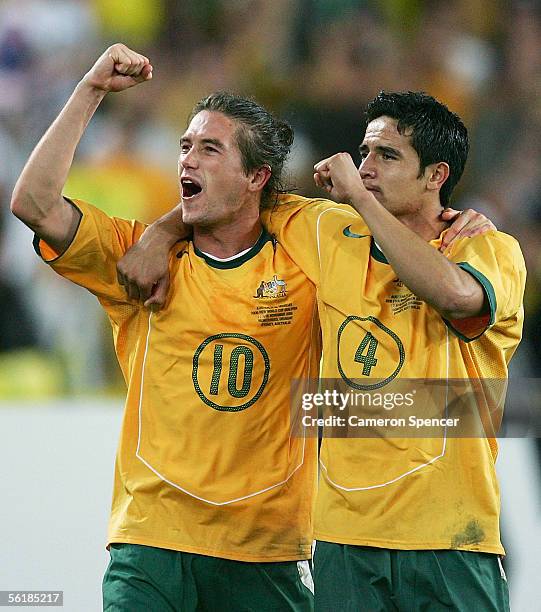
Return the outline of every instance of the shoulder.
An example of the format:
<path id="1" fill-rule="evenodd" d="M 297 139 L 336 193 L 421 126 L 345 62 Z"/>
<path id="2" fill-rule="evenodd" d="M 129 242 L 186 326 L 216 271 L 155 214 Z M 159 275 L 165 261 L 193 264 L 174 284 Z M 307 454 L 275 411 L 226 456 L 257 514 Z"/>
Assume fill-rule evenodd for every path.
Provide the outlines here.
<path id="1" fill-rule="evenodd" d="M 271 224 L 280 223 L 289 223 L 300 219 L 305 224 L 307 223 L 311 224 L 318 223 L 323 219 L 351 219 L 351 222 L 362 219 L 359 215 L 351 206 L 334 202 L 330 200 L 319 198 L 308 198 L 295 194 L 281 194 L 273 207 L 263 211 L 262 216 L 263 221 Z"/>
<path id="2" fill-rule="evenodd" d="M 95 228 L 108 228 L 115 229 L 125 236 L 130 236 L 136 240 L 139 238 L 148 225 L 134 219 L 127 219 L 111 216 L 90 203 L 77 199 L 75 200 L 69 200 L 74 207 L 80 211 L 84 225 L 90 225 Z"/>
<path id="3" fill-rule="evenodd" d="M 59 271 L 65 265 L 69 266 L 76 265 L 91 267 L 99 260 L 104 261 L 109 259 L 118 260 L 134 244 L 138 241 L 147 226 L 139 221 L 111 217 L 93 205 L 80 200 L 65 199 L 79 212 L 80 218 L 72 240 L 62 252 L 58 252 L 44 241 L 36 237 L 34 241 L 34 247 L 40 257 Z"/>
<path id="4" fill-rule="evenodd" d="M 294 194 L 281 194 L 276 203 L 271 209 L 273 214 L 285 211 L 299 210 L 323 212 L 332 210 L 348 212 L 358 216 L 358 214 L 351 206 L 334 202 L 334 201 L 322 198 L 309 198 Z"/>
<path id="5" fill-rule="evenodd" d="M 462 254 L 468 254 L 480 257 L 491 255 L 499 259 L 501 258 L 514 261 L 519 266 L 524 266 L 524 260 L 520 245 L 517 239 L 510 235 L 500 231 L 491 231 L 474 237 L 458 239 L 450 245 L 448 252 L 449 257 L 456 260 Z"/>

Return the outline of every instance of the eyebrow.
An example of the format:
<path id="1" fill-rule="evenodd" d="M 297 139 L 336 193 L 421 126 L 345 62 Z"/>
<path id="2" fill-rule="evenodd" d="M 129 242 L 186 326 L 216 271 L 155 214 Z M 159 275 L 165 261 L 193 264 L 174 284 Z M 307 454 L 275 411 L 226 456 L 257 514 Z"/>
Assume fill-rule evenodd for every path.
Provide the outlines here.
<path id="1" fill-rule="evenodd" d="M 209 144 L 210 145 L 216 146 L 218 148 L 222 150 L 224 149 L 224 145 L 220 140 L 212 138 L 206 138 L 201 140 L 201 143 L 205 145 Z M 192 143 L 192 140 L 188 137 L 184 136 L 180 138 L 180 145 L 184 144 L 185 143 Z"/>
<path id="2" fill-rule="evenodd" d="M 391 147 L 381 145 L 377 145 L 375 149 L 377 153 L 390 154 L 399 157 L 403 157 L 400 151 Z M 368 151 L 369 149 L 368 145 L 362 143 L 359 147 L 359 152 L 362 153 Z"/>

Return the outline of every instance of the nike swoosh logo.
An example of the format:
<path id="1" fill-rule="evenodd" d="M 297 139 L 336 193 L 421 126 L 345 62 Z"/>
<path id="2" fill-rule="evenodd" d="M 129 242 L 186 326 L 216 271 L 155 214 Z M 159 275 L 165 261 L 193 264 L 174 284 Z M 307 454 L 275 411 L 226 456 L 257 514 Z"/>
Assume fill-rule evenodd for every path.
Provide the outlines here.
<path id="1" fill-rule="evenodd" d="M 368 235 L 363 235 L 352 232 L 350 230 L 351 225 L 349 225 L 343 229 L 343 235 L 347 237 L 354 238 L 362 238 L 370 236 Z"/>

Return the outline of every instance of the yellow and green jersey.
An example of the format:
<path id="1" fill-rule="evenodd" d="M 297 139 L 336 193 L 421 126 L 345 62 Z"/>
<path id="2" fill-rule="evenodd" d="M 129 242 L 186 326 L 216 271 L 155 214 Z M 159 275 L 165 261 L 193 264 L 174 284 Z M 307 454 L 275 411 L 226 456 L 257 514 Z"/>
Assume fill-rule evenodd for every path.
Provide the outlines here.
<path id="1" fill-rule="evenodd" d="M 322 378 L 337 380 L 358 391 L 377 387 L 383 392 L 392 382 L 400 379 L 450 381 L 472 379 L 506 380 L 508 363 L 520 340 L 523 317 L 522 298 L 525 280 L 525 265 L 517 242 L 510 236 L 494 231 L 474 238 L 457 240 L 444 254 L 474 276 L 483 286 L 490 309 L 488 316 L 450 322 L 443 320 L 435 310 L 417 297 L 400 281 L 375 243 L 365 222 L 351 207 L 322 200 L 309 200 L 296 196 L 283 196 L 279 204 L 265 216 L 265 222 L 290 255 L 317 287 L 319 313 L 323 338 Z M 494 466 L 498 443 L 491 436 L 451 437 L 443 427 L 439 435 L 430 438 L 374 437 L 347 439 L 324 437 L 320 459 L 321 476 L 316 507 L 315 537 L 323 541 L 399 549 L 460 549 L 502 553 L 499 532 L 499 490 Z M 492 432 L 498 429 L 501 412 L 494 411 L 490 398 L 481 398 L 477 405 L 482 420 Z M 440 415 L 445 417 L 448 407 L 442 394 Z M 441 238 L 430 243 L 438 248 Z"/>
<path id="2" fill-rule="evenodd" d="M 116 263 L 145 230 L 144 224 L 109 217 L 89 204 L 75 202 L 83 216 L 73 241 L 59 258 L 42 240 L 38 245 L 42 256 L 55 271 L 95 294 L 111 320 L 116 351 L 128 389 L 116 465 L 109 542 L 133 543 L 252 562 L 295 560 L 309 558 L 313 532 L 312 520 L 317 468 L 315 439 L 291 436 L 290 380 L 317 377 L 320 357 L 319 329 L 314 286 L 266 231 L 244 256 L 225 262 L 213 260 L 185 241 L 173 249 L 170 261 L 171 287 L 166 307 L 156 314 L 129 300 L 117 282 Z"/>

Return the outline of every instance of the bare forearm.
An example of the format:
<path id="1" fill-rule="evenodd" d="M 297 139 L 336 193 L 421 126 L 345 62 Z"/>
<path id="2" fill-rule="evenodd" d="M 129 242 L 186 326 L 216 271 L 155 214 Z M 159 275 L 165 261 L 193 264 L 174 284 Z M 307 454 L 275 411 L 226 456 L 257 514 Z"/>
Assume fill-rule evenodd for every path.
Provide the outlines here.
<path id="1" fill-rule="evenodd" d="M 468 318 L 482 313 L 485 303 L 484 292 L 480 283 L 469 274 L 450 261 L 387 211 L 364 186 L 362 179 L 349 154 L 339 153 L 314 165 L 314 179 L 317 185 L 323 188 L 337 200 L 351 203 L 363 218 L 371 230 L 376 241 L 383 251 L 393 269 L 404 283 L 419 297 L 431 305 L 444 317 L 450 319 Z"/>
<path id="2" fill-rule="evenodd" d="M 76 231 L 79 213 L 62 198 L 62 192 L 78 143 L 94 113 L 107 92 L 119 92 L 152 79 L 152 67 L 148 59 L 118 42 L 108 48 L 97 60 L 81 81 L 57 118 L 33 151 L 16 185 L 11 202 L 12 212 L 55 248 L 61 251 L 68 245 Z"/>
<path id="3" fill-rule="evenodd" d="M 361 214 L 373 233 L 374 238 L 384 253 L 391 266 L 403 283 L 419 297 L 431 305 L 443 316 L 450 319 L 460 319 L 478 315 L 483 311 L 484 294 L 480 284 L 469 274 L 448 259 L 399 221 L 371 196 L 366 194 L 351 201 L 357 211 Z"/>
<path id="4" fill-rule="evenodd" d="M 27 162 L 16 184 L 11 205 L 13 213 L 40 235 L 53 243 L 63 242 L 72 224 L 72 216 L 76 212 L 62 198 L 62 191 L 72 163 L 76 148 L 89 122 L 106 92 L 93 88 L 81 81 L 61 112 L 35 148 Z"/>

